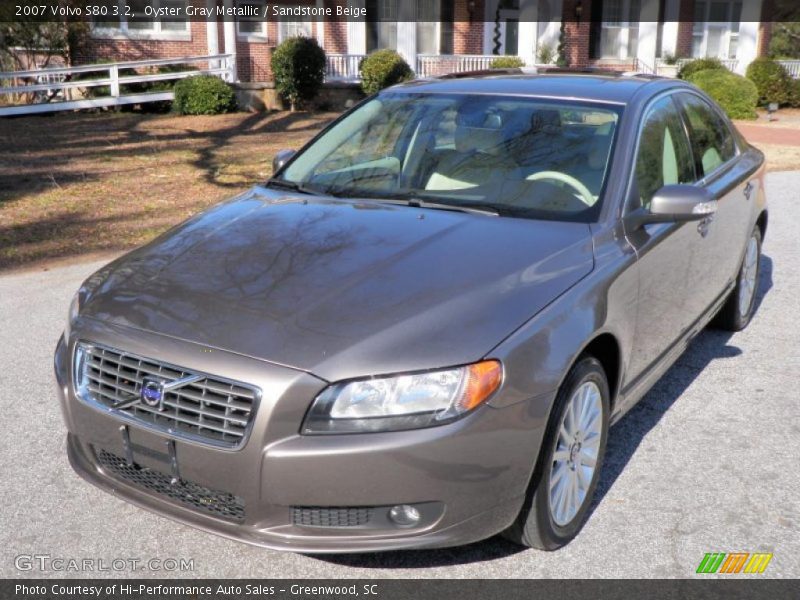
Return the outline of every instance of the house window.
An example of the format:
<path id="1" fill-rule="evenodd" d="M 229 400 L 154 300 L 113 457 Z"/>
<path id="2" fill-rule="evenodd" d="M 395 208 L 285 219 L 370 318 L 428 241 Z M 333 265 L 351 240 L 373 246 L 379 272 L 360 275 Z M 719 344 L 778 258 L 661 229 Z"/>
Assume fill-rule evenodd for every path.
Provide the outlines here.
<path id="1" fill-rule="evenodd" d="M 292 37 L 312 37 L 312 30 L 311 21 L 299 21 L 281 20 L 279 23 L 279 42 Z"/>
<path id="2" fill-rule="evenodd" d="M 640 8 L 640 0 L 608 0 L 602 5 L 601 41 L 601 58 L 626 59 L 633 58 L 637 56 L 638 43 Z"/>
<path id="3" fill-rule="evenodd" d="M 367 14 L 373 14 L 377 16 L 376 20 L 367 22 L 367 52 L 379 49 L 397 49 L 397 41 L 398 0 L 367 0 Z"/>
<path id="4" fill-rule="evenodd" d="M 238 17 L 236 21 L 237 27 L 237 35 L 248 38 L 252 37 L 266 38 L 267 34 L 267 25 L 265 20 L 257 16 L 251 17 Z M 256 10 L 248 12 L 258 15 L 263 15 L 265 10 L 266 0 L 236 0 L 237 7 L 248 8 L 252 8 Z"/>
<path id="5" fill-rule="evenodd" d="M 440 25 L 441 7 L 439 3 L 428 0 L 417 0 L 417 7 L 416 40 L 418 53 L 425 54 L 437 54 L 440 52 L 439 43 L 439 31 Z"/>
<path id="6" fill-rule="evenodd" d="M 185 15 L 186 0 L 102 0 L 97 4 L 106 8 L 107 15 L 112 15 L 116 11 L 120 15 L 117 20 L 112 20 L 107 16 L 99 16 L 94 18 L 93 25 L 93 32 L 97 35 L 104 35 L 138 37 L 159 37 L 168 38 L 176 36 L 183 37 L 189 33 L 189 25 Z M 145 17 L 146 6 L 152 8 L 155 12 L 164 9 L 171 12 L 176 9 L 180 9 L 181 17 L 168 16 L 163 18 Z M 135 19 L 128 18 L 125 13 L 132 13 L 136 15 Z"/>
<path id="7" fill-rule="evenodd" d="M 724 59 L 735 59 L 737 54 L 742 5 L 742 1 L 722 0 L 715 0 L 711 1 L 699 1 L 695 3 L 692 48 L 692 56 L 696 58 L 703 57 L 716 57 Z"/>

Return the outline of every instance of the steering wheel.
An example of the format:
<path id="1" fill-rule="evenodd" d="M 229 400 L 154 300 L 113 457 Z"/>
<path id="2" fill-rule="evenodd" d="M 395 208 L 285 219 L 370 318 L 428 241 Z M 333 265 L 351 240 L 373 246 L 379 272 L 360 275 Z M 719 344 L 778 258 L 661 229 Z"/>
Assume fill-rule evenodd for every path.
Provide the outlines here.
<path id="1" fill-rule="evenodd" d="M 527 181 L 552 180 L 567 184 L 577 191 L 583 203 L 590 207 L 594 205 L 596 201 L 589 189 L 580 181 L 574 177 L 562 172 L 554 171 L 542 171 L 531 175 L 526 178 Z"/>

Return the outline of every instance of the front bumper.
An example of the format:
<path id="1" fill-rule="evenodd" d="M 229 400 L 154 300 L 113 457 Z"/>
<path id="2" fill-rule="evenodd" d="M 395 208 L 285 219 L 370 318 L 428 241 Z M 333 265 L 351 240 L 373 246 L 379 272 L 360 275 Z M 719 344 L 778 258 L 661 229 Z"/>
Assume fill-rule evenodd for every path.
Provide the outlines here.
<path id="1" fill-rule="evenodd" d="M 353 435 L 301 436 L 297 433 L 309 403 L 327 383 L 304 372 L 162 336 L 90 320 L 82 320 L 69 341 L 60 340 L 54 357 L 57 387 L 68 431 L 68 449 L 71 466 L 86 480 L 141 507 L 216 534 L 265 547 L 309 553 L 374 551 L 459 545 L 483 539 L 508 527 L 519 512 L 538 452 L 550 398 L 537 398 L 500 408 L 486 406 L 449 425 L 412 431 Z M 75 397 L 68 364 L 77 338 L 85 339 L 261 387 L 262 397 L 247 444 L 237 450 L 225 450 L 129 424 L 124 441 L 121 421 Z M 164 494 L 121 476 L 99 458 L 110 455 L 132 458 L 136 468 L 166 480 L 178 469 L 181 479 L 203 489 L 218 490 L 240 501 L 244 509 L 240 519 L 225 518 L 181 500 L 176 494 Z M 372 518 L 365 524 L 305 525 L 297 520 L 298 509 L 319 510 L 368 507 Z M 416 527 L 400 527 L 387 519 L 388 508 L 402 503 L 419 507 L 423 517 Z"/>

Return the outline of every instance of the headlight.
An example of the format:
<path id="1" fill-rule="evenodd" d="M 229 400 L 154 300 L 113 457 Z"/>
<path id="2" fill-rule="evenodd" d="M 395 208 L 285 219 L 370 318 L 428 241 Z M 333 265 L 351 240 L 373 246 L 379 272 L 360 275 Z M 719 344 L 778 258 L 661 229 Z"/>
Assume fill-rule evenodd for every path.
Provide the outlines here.
<path id="1" fill-rule="evenodd" d="M 458 368 L 338 383 L 326 388 L 314 401 L 302 427 L 302 434 L 322 434 L 391 431 L 428 427 L 450 422 L 486 401 L 500 386 L 503 374 L 500 362 L 489 360 Z"/>
<path id="2" fill-rule="evenodd" d="M 69 307 L 68 317 L 64 333 L 65 341 L 68 342 L 71 331 L 71 327 L 74 321 L 78 316 L 80 309 L 80 290 L 75 293 Z"/>

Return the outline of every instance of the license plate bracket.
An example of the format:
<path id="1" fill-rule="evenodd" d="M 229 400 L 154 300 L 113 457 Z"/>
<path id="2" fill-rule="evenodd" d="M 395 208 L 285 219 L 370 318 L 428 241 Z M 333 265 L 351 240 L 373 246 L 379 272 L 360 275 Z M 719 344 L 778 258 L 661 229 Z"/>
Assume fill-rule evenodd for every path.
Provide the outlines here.
<path id="1" fill-rule="evenodd" d="M 166 452 L 160 452 L 151 448 L 136 444 L 131 441 L 130 430 L 129 425 L 121 425 L 120 430 L 122 439 L 122 443 L 126 461 L 129 467 L 136 465 L 135 455 L 137 453 L 166 464 L 169 468 L 171 477 L 171 484 L 177 484 L 180 480 L 180 474 L 177 453 L 177 449 L 175 441 L 170 439 L 164 441 Z"/>

